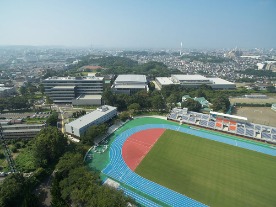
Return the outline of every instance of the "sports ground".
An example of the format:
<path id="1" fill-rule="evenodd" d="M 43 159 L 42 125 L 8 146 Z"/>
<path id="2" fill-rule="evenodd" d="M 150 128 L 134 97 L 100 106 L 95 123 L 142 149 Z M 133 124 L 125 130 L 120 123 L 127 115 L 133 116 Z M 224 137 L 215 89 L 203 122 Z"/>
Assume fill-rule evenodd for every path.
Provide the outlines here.
<path id="1" fill-rule="evenodd" d="M 135 198 L 140 203 L 146 206 L 255 206 L 275 206 L 276 200 L 275 188 L 276 184 L 275 174 L 276 170 L 276 150 L 268 145 L 242 139 L 232 136 L 209 131 L 202 129 L 198 130 L 185 125 L 181 126 L 175 123 L 163 120 L 151 118 L 144 118 L 131 121 L 114 134 L 110 139 L 111 144 L 110 151 L 99 155 L 94 155 L 90 166 L 100 169 L 104 175 L 120 183 L 125 193 Z M 107 158 L 105 162 L 106 167 L 98 165 L 100 159 Z"/>

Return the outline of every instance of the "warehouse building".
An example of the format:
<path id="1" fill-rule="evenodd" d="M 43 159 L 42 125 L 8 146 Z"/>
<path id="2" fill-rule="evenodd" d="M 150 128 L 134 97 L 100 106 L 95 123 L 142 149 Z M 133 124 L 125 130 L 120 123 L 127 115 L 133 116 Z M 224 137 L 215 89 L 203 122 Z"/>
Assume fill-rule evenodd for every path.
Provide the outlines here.
<path id="1" fill-rule="evenodd" d="M 171 75 L 171 77 L 156 77 L 155 81 L 157 85 L 161 88 L 164 86 L 171 85 L 180 85 L 184 86 L 188 88 L 197 88 L 202 85 L 206 85 L 210 86 L 214 89 L 235 89 L 236 85 L 233 83 L 220 78 L 208 78 L 201 75 Z"/>
<path id="2" fill-rule="evenodd" d="M 111 119 L 117 115 L 117 109 L 118 108 L 107 105 L 105 105 L 100 107 L 96 110 L 77 119 L 67 124 L 65 124 L 65 129 L 66 133 L 78 138 L 83 134 L 85 133 L 88 128 L 94 125 L 98 125 L 106 122 Z"/>
<path id="3" fill-rule="evenodd" d="M 117 94 L 124 94 L 131 95 L 139 91 L 145 90 L 143 91 L 148 91 L 148 84 L 146 76 L 144 75 L 129 74 L 127 75 L 118 75 L 118 76 L 111 87 L 112 91 Z"/>
<path id="4" fill-rule="evenodd" d="M 51 100 L 55 103 L 72 103 L 76 105 L 82 105 L 83 102 L 86 105 L 101 105 L 101 95 L 103 91 L 104 79 L 103 77 L 87 76 L 89 77 L 50 77 L 44 80 L 43 83 L 45 91 L 45 94 L 49 96 Z"/>

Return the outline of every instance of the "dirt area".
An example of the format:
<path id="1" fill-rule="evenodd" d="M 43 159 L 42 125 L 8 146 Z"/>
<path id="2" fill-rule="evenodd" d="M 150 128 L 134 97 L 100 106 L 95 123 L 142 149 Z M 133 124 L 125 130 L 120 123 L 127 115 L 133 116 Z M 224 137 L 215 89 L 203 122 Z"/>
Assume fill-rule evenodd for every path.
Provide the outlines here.
<path id="1" fill-rule="evenodd" d="M 236 111 L 235 109 L 232 114 L 240 116 L 247 117 L 249 122 L 251 122 L 276 127 L 276 112 L 271 109 L 272 108 L 266 107 L 236 107 Z"/>
<path id="2" fill-rule="evenodd" d="M 276 103 L 276 98 L 274 97 L 270 97 L 266 99 L 261 99 L 245 98 L 231 98 L 229 99 L 231 103 L 231 104 L 238 103 L 245 103 L 260 104 L 264 104 L 268 103 L 273 104 L 271 103 Z"/>

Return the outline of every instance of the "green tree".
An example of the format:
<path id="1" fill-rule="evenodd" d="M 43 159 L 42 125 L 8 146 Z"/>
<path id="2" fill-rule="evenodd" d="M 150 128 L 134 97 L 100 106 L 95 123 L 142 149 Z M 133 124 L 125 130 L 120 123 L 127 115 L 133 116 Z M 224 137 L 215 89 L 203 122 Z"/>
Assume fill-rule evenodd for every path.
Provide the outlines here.
<path id="1" fill-rule="evenodd" d="M 58 118 L 58 113 L 54 111 L 53 112 L 48 118 L 47 117 L 46 123 L 49 127 L 50 126 L 56 127 L 57 126 Z"/>
<path id="2" fill-rule="evenodd" d="M 138 112 L 141 108 L 139 104 L 138 103 L 134 103 L 128 106 L 128 110 L 132 111 L 132 114 L 134 114 Z"/>
<path id="3" fill-rule="evenodd" d="M 212 105 L 213 103 L 212 107 L 214 111 L 221 111 L 225 113 L 229 109 L 230 105 L 230 101 L 229 101 L 228 97 L 224 96 L 219 96 L 217 97 L 212 100 Z"/>
<path id="4" fill-rule="evenodd" d="M 67 140 L 61 131 L 60 131 L 55 127 L 48 127 L 41 130 L 34 140 L 33 146 L 33 150 L 35 161 L 37 166 L 45 166 L 49 164 L 51 164 L 57 161 L 60 156 L 64 153 L 67 146 Z"/>
<path id="5" fill-rule="evenodd" d="M 184 102 L 182 102 L 181 107 L 183 108 L 185 108 L 183 107 L 188 108 L 189 111 L 192 111 L 199 112 L 201 108 L 201 104 L 199 102 L 192 99 L 188 99 Z"/>
<path id="6" fill-rule="evenodd" d="M 165 109 L 165 105 L 163 97 L 161 95 L 157 94 L 158 95 L 154 95 L 151 99 L 151 103 L 153 108 L 159 111 Z"/>
<path id="7" fill-rule="evenodd" d="M 108 128 L 106 124 L 101 124 L 99 125 L 95 125 L 88 128 L 86 132 L 82 135 L 81 134 L 81 139 L 82 143 L 92 145 L 94 144 L 95 137 L 96 138 L 105 134 L 106 133 Z"/>
<path id="8" fill-rule="evenodd" d="M 130 116 L 128 112 L 124 111 L 125 112 L 121 112 L 118 116 L 121 121 L 125 122 Z"/>

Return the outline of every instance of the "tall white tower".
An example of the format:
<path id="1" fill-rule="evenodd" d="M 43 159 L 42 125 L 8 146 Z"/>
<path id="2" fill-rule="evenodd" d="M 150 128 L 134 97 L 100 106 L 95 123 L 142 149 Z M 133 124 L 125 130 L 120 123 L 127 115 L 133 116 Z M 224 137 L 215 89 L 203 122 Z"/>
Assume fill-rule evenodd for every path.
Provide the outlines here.
<path id="1" fill-rule="evenodd" d="M 180 48 L 180 57 L 182 54 L 182 41 L 180 44 L 181 47 Z"/>

